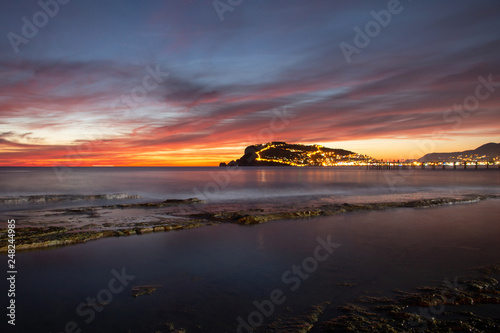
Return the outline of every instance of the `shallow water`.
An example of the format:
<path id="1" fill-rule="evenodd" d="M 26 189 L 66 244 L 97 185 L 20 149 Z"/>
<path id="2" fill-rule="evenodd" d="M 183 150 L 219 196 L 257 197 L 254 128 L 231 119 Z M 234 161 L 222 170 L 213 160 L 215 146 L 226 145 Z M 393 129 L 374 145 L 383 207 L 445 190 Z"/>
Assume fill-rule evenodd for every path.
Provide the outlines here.
<path id="1" fill-rule="evenodd" d="M 379 212 L 356 213 L 319 218 L 269 222 L 261 225 L 243 226 L 228 224 L 181 231 L 107 239 L 62 248 L 17 254 L 18 275 L 16 300 L 18 305 L 17 330 L 62 332 L 68 321 L 74 321 L 83 332 L 153 332 L 167 322 L 191 332 L 236 332 L 237 317 L 247 318 L 256 308 L 252 302 L 269 299 L 271 291 L 280 288 L 287 300 L 264 322 L 269 324 L 274 316 L 297 313 L 314 304 L 327 300 L 333 304 L 319 320 L 327 320 L 339 314 L 334 306 L 352 301 L 358 295 L 389 295 L 394 288 L 405 289 L 472 274 L 471 267 L 500 263 L 500 222 L 500 199 L 483 202 L 422 209 L 398 209 Z M 111 269 L 122 270 L 135 277 L 123 291 L 113 295 L 109 304 L 88 324 L 89 315 L 80 316 L 75 311 L 80 303 L 106 289 L 112 276 Z M 283 274 L 313 255 L 320 237 L 329 237 L 340 246 L 305 279 L 299 279 L 301 285 L 294 291 L 290 290 L 295 284 L 283 278 Z M 161 285 L 154 294 L 134 298 L 129 295 L 131 285 Z M 338 286 L 342 282 L 357 283 L 355 287 Z"/>
<path id="2" fill-rule="evenodd" d="M 458 196 L 471 193 L 486 194 L 500 194 L 500 169 L 482 170 L 368 170 L 361 168 L 342 167 L 332 168 L 305 168 L 269 167 L 264 168 L 67 168 L 62 171 L 52 168 L 0 168 L 0 197 L 31 195 L 77 194 L 82 195 L 122 193 L 141 196 L 141 199 L 110 200 L 97 200 L 72 202 L 30 203 L 11 205 L 0 204 L 0 211 L 53 208 L 62 206 L 93 205 L 198 197 L 209 202 L 226 202 L 243 201 L 264 202 L 299 201 L 303 198 L 324 198 L 331 202 L 370 202 L 410 200 L 433 197 Z"/>

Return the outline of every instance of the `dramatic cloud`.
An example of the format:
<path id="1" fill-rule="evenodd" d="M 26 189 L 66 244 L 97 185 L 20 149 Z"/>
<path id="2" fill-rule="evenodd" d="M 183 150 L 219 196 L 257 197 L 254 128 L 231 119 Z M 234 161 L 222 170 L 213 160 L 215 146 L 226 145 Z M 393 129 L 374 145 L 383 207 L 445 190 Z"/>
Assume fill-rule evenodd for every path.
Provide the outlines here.
<path id="1" fill-rule="evenodd" d="M 222 22 L 211 1 L 146 1 L 140 2 L 100 1 L 70 2 L 34 34 L 15 47 L 7 36 L 11 32 L 21 37 L 25 31 L 23 17 L 30 19 L 41 9 L 34 1 L 6 1 L 0 5 L 0 30 L 5 38 L 0 39 L 0 165 L 216 165 L 220 161 L 239 157 L 246 145 L 273 140 L 296 141 L 329 145 L 349 149 L 367 142 L 363 153 L 382 158 L 403 158 L 408 149 L 400 149 L 388 155 L 377 149 L 368 150 L 370 140 L 381 140 L 399 147 L 402 141 L 436 140 L 436 150 L 468 149 L 486 141 L 500 142 L 500 38 L 500 2 L 493 0 L 400 1 L 398 12 L 377 30 L 365 31 L 388 7 L 389 1 L 340 2 L 315 0 L 279 1 L 245 1 L 231 11 L 224 12 Z M 358 49 L 346 59 L 340 43 L 346 43 Z"/>

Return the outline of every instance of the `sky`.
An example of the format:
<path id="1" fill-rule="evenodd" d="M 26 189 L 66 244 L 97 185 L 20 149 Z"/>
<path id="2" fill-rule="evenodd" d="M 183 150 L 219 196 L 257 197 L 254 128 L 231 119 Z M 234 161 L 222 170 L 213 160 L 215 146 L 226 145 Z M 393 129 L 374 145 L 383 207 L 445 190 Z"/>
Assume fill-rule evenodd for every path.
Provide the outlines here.
<path id="1" fill-rule="evenodd" d="M 306 0 L 148 0 L 139 1 L 55 0 L 3 0 L 0 4 L 0 166 L 210 166 L 241 157 L 246 146 L 273 141 L 313 144 L 350 150 L 382 159 L 394 160 L 420 157 L 428 153 L 472 149 L 489 142 L 500 142 L 500 0 L 379 0 L 361 1 Z"/>

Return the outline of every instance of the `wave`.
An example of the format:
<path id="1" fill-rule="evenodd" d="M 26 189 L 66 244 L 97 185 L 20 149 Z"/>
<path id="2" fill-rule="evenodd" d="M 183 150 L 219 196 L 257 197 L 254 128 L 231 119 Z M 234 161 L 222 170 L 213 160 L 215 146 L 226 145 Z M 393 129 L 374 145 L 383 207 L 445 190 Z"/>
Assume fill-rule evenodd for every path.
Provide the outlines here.
<path id="1" fill-rule="evenodd" d="M 141 197 L 138 195 L 132 195 L 124 193 L 115 193 L 111 194 L 97 194 L 93 195 L 71 194 L 52 194 L 36 195 L 22 196 L 0 197 L 0 204 L 7 205 L 13 205 L 31 203 L 47 203 L 68 202 L 79 201 L 102 200 L 113 200 L 136 199 Z"/>

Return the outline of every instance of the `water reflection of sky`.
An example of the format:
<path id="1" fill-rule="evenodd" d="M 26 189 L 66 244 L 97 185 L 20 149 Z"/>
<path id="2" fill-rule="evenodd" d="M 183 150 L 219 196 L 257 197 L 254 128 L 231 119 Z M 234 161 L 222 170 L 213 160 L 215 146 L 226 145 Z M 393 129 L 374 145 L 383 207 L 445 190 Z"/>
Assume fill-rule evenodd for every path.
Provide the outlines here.
<path id="1" fill-rule="evenodd" d="M 283 290 L 287 300 L 283 307 L 277 308 L 278 315 L 300 310 L 326 300 L 334 302 L 327 315 L 337 316 L 336 306 L 353 300 L 360 295 L 389 295 L 394 288 L 407 289 L 472 273 L 469 268 L 498 262 L 500 225 L 492 217 L 500 215 L 500 207 L 497 199 L 476 204 L 458 205 L 425 209 L 401 209 L 379 212 L 357 213 L 321 218 L 271 222 L 254 226 L 221 225 L 190 230 L 117 238 L 111 238 L 53 250 L 19 253 L 18 258 L 25 274 L 19 274 L 17 301 L 24 306 L 18 308 L 18 317 L 31 319 L 19 322 L 19 330 L 59 331 L 69 319 L 75 320 L 88 331 L 116 331 L 151 332 L 157 323 L 172 322 L 188 331 L 198 325 L 210 332 L 234 330 L 237 316 L 244 316 L 254 310 L 253 301 L 267 299 L 271 291 L 278 288 Z M 162 285 L 154 294 L 134 299 L 128 294 L 128 290 L 114 296 L 113 300 L 88 327 L 74 311 L 77 305 L 106 287 L 113 269 L 122 270 L 135 277 L 131 285 Z M 324 239 L 329 236 L 340 245 L 294 292 L 282 278 L 283 273 L 312 255 L 319 236 Z M 344 282 L 355 283 L 356 287 L 348 288 L 337 285 Z"/>

